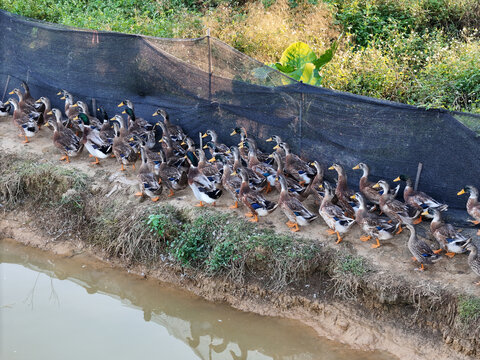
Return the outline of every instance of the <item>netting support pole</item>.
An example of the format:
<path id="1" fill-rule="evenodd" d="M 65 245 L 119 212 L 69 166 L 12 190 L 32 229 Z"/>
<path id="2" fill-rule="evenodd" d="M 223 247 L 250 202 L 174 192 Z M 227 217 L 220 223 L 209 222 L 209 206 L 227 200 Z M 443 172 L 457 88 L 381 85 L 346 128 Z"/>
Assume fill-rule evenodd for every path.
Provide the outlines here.
<path id="1" fill-rule="evenodd" d="M 423 168 L 423 164 L 420 162 L 418 165 L 416 177 L 415 182 L 414 189 L 416 192 L 419 184 L 421 173 Z"/>
<path id="2" fill-rule="evenodd" d="M 207 30 L 207 36 L 208 56 L 208 61 L 209 81 L 209 101 L 211 101 L 212 97 L 212 68 L 211 49 L 210 29 L 209 27 Z"/>
<path id="3" fill-rule="evenodd" d="M 299 148 L 299 152 L 301 153 L 302 147 L 302 136 L 303 138 L 302 131 L 303 120 L 304 100 L 304 94 L 305 93 L 301 92 L 301 100 L 299 106 L 299 129 L 298 133 L 299 139 L 299 145 L 298 143 Z"/>
<path id="4" fill-rule="evenodd" d="M 92 104 L 93 116 L 96 117 L 96 113 L 97 109 L 96 104 L 96 99 L 94 98 L 92 98 Z M 102 121 L 103 123 L 103 118 Z"/>
<path id="5" fill-rule="evenodd" d="M 27 70 L 26 78 L 26 82 L 28 85 L 29 77 L 30 69 Z"/>
<path id="6" fill-rule="evenodd" d="M 8 75 L 7 78 L 3 94 L 2 98 L 2 102 L 4 101 L 5 97 L 9 84 L 10 79 L 10 75 Z"/>

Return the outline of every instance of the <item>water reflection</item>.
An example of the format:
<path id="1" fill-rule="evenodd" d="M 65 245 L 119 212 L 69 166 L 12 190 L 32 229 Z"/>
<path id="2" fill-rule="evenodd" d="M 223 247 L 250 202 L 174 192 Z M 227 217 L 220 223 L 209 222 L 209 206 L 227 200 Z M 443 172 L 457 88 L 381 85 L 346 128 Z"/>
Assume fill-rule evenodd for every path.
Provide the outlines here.
<path id="1" fill-rule="evenodd" d="M 65 331 L 77 331 L 88 326 L 98 327 L 98 334 L 89 334 L 93 336 L 102 337 L 104 331 L 115 333 L 117 321 L 139 336 L 134 338 L 114 338 L 123 334 L 114 334 L 112 342 L 103 345 L 112 347 L 110 353 L 97 358 L 110 358 L 115 359 L 128 358 L 125 353 L 115 352 L 115 343 L 130 343 L 135 347 L 139 338 L 149 344 L 142 347 L 142 357 L 177 359 L 262 359 L 278 359 L 373 360 L 393 359 L 390 355 L 354 351 L 336 343 L 318 338 L 313 330 L 297 322 L 277 318 L 263 317 L 250 313 L 237 311 L 225 305 L 208 302 L 150 279 L 144 280 L 98 263 L 92 263 L 80 257 L 71 259 L 58 257 L 13 243 L 2 241 L 0 247 L 2 282 L 13 288 L 2 289 L 1 294 L 16 293 L 14 281 L 6 281 L 15 275 L 15 283 L 23 282 L 23 306 L 33 312 L 41 312 L 46 306 L 39 297 L 62 314 L 64 324 L 71 315 L 70 310 L 78 311 L 78 317 L 71 321 L 77 322 L 70 328 L 65 325 Z M 9 296 L 0 295 L 0 312 L 5 315 L 19 304 L 13 304 Z M 29 314 L 28 322 L 32 321 L 32 317 L 38 317 L 43 325 L 56 321 L 42 319 L 40 314 L 33 316 Z M 171 338 L 180 342 L 162 348 L 159 356 L 159 342 L 172 344 Z M 145 322 L 138 322 L 138 311 L 142 311 Z M 3 315 L 0 321 L 2 334 L 5 326 Z M 45 284 L 45 275 L 49 276 L 49 286 Z M 111 310 L 113 317 L 105 317 Z M 147 324 L 158 324 L 154 329 Z M 114 324 L 102 324 L 105 320 Z M 14 321 L 7 325 L 15 327 Z M 16 313 L 17 318 L 24 315 Z"/>

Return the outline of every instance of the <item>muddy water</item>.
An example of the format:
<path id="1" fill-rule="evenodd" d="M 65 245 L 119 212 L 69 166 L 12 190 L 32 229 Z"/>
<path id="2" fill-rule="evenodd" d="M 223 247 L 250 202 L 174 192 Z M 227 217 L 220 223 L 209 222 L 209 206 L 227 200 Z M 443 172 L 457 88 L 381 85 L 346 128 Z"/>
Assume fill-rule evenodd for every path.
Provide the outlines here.
<path id="1" fill-rule="evenodd" d="M 295 321 L 268 317 L 237 311 L 227 306 L 208 302 L 150 279 L 146 280 L 88 259 L 79 255 L 72 258 L 61 257 L 2 239 L 0 243 L 0 359 L 165 359 L 264 359 L 383 360 L 395 358 L 389 354 L 355 351 L 342 345 L 318 337 L 313 330 Z"/>

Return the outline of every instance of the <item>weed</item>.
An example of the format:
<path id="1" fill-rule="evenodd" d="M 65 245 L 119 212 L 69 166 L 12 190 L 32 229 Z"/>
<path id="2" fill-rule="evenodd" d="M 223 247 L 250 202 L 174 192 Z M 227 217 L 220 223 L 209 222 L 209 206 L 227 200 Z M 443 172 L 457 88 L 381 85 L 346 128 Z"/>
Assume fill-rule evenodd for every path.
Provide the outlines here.
<path id="1" fill-rule="evenodd" d="M 461 296 L 458 300 L 458 315 L 460 320 L 462 324 L 467 325 L 473 324 L 477 323 L 478 319 L 480 319 L 480 298 L 471 296 Z"/>

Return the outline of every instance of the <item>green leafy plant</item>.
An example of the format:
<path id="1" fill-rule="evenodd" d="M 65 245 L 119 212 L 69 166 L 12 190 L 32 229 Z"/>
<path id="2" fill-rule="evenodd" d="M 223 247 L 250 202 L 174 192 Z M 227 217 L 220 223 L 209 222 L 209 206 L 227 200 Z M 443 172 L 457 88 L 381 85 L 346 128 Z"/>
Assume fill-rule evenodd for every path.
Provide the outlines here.
<path id="1" fill-rule="evenodd" d="M 468 297 L 464 296 L 460 296 L 458 303 L 458 313 L 460 321 L 464 324 L 468 325 L 476 322 L 480 317 L 480 298 L 475 297 L 471 296 Z"/>
<path id="2" fill-rule="evenodd" d="M 342 34 L 340 38 L 332 43 L 331 47 L 318 57 L 316 55 L 309 45 L 303 42 L 297 42 L 290 45 L 283 53 L 279 61 L 271 66 L 293 78 L 304 83 L 317 86 L 321 86 L 321 77 L 319 72 L 326 64 L 332 60 L 338 46 L 338 42 L 342 39 Z"/>

